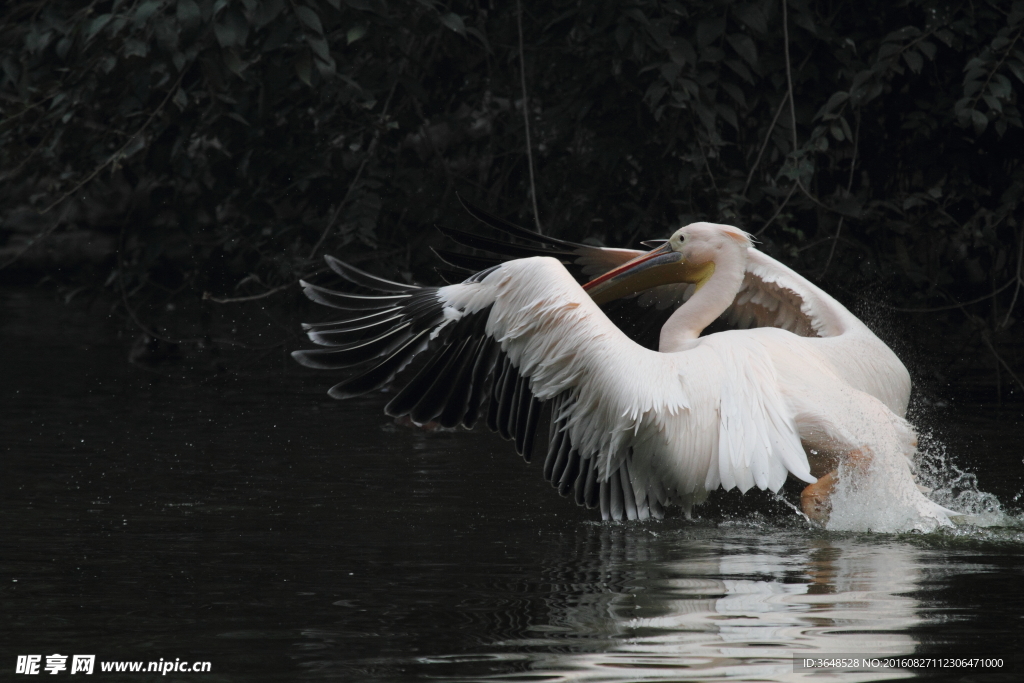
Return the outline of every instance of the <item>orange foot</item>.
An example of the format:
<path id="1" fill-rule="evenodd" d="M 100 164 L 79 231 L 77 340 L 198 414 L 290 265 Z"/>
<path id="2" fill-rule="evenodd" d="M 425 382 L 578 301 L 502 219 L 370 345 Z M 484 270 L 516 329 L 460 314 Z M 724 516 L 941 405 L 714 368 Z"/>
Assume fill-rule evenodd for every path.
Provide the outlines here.
<path id="1" fill-rule="evenodd" d="M 837 471 L 832 471 L 819 478 L 817 482 L 806 487 L 801 494 L 801 509 L 809 518 L 822 524 L 827 523 L 831 509 L 831 502 L 830 497 L 838 481 Z"/>

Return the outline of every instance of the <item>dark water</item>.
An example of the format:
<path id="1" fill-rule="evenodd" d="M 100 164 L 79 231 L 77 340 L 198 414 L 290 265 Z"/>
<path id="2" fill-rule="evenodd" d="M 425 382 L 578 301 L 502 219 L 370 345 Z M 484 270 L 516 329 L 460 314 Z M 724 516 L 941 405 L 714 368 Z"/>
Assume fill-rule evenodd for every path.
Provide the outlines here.
<path id="1" fill-rule="evenodd" d="M 1003 671 L 917 671 L 917 675 L 946 680 L 1019 680 L 1024 616 L 1024 526 L 1014 519 L 1023 487 L 1024 425 L 1017 410 L 954 404 L 934 418 L 951 460 L 978 474 L 979 488 L 994 493 L 1011 515 L 1002 527 L 916 535 L 840 534 L 814 530 L 768 497 L 739 511 L 727 497 L 693 522 L 603 523 L 558 496 L 541 478 L 538 463 L 526 467 L 507 444 L 487 433 L 427 433 L 397 426 L 381 413 L 382 400 L 335 402 L 326 397 L 327 378 L 301 372 L 275 352 L 241 374 L 185 369 L 146 370 L 126 364 L 126 343 L 113 338 L 96 311 L 61 307 L 34 293 L 0 292 L 0 525 L 0 678 L 34 680 L 14 673 L 18 655 L 95 654 L 98 660 L 210 661 L 208 674 L 94 674 L 120 680 L 513 680 L 517 681 L 881 679 L 915 674 L 907 670 L 828 674 L 793 670 L 792 653 L 877 655 L 996 656 L 1007 660 Z"/>

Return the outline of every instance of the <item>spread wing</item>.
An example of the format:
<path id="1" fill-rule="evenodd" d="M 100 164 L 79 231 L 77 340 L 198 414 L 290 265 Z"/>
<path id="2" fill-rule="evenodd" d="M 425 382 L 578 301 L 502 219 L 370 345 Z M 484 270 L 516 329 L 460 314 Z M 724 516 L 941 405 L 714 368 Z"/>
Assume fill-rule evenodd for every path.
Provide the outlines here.
<path id="1" fill-rule="evenodd" d="M 751 248 L 744 282 L 733 303 L 709 331 L 763 327 L 781 328 L 805 337 L 837 336 L 844 331 L 844 309 L 833 299 L 796 272 L 764 253 Z M 439 226 L 440 231 L 457 244 L 475 250 L 472 255 L 447 250 L 434 250 L 448 265 L 468 273 L 497 265 L 508 260 L 533 256 L 549 256 L 557 259 L 582 284 L 645 253 L 639 250 L 599 247 L 557 239 L 511 223 L 459 198 L 467 212 L 497 232 L 502 239 L 494 239 Z M 632 297 L 611 302 L 602 306 L 607 316 L 630 338 L 647 348 L 656 349 L 660 330 L 666 320 L 694 291 L 693 285 L 671 284 L 657 287 Z"/>
<path id="2" fill-rule="evenodd" d="M 303 282 L 306 294 L 316 302 L 352 313 L 345 320 L 306 326 L 311 339 L 325 348 L 293 353 L 304 366 L 327 369 L 356 368 L 354 375 L 330 389 L 331 396 L 344 399 L 383 387 L 405 369 L 401 385 L 385 409 L 393 416 L 408 416 L 416 422 L 471 427 L 481 418 L 529 460 L 541 425 L 542 408 L 549 412 L 544 476 L 564 495 L 574 494 L 577 503 L 600 508 L 605 519 L 660 517 L 666 504 L 693 505 L 719 485 L 779 489 L 789 472 L 812 482 L 792 417 L 787 414 L 765 349 L 708 342 L 682 353 L 658 354 L 630 340 L 585 293 L 565 267 L 553 258 L 524 258 L 494 266 L 457 284 L 439 288 L 423 288 L 385 281 L 329 257 L 328 263 L 343 279 L 373 294 L 339 292 Z"/>
<path id="3" fill-rule="evenodd" d="M 557 259 L 579 283 L 583 283 L 630 260 L 643 252 L 630 249 L 607 248 L 583 244 L 543 235 L 500 218 L 466 201 L 459 195 L 459 200 L 469 214 L 498 233 L 499 239 L 492 238 L 438 225 L 438 230 L 457 245 L 473 250 L 473 254 L 441 249 L 434 249 L 435 254 L 452 269 L 451 273 L 457 281 L 466 276 L 510 260 L 535 256 L 545 256 Z"/>

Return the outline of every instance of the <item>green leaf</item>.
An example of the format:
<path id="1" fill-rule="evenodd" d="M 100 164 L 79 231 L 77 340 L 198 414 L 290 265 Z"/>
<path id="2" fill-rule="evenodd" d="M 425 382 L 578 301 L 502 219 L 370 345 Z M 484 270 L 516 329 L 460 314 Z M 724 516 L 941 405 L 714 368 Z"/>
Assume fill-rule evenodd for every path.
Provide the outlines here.
<path id="1" fill-rule="evenodd" d="M 952 47 L 955 40 L 955 35 L 950 31 L 945 29 L 941 29 L 935 32 L 935 36 L 945 44 L 949 47 Z"/>
<path id="2" fill-rule="evenodd" d="M 733 128 L 738 130 L 738 120 L 734 108 L 729 105 L 722 103 L 718 103 L 715 107 L 717 113 L 730 124 Z"/>
<path id="3" fill-rule="evenodd" d="M 742 61 L 734 59 L 725 60 L 725 64 L 742 78 L 752 85 L 755 83 L 754 79 L 748 68 L 746 66 Z"/>
<path id="4" fill-rule="evenodd" d="M 187 28 L 197 24 L 201 21 L 202 15 L 199 7 L 195 0 L 178 0 L 176 14 L 178 21 L 182 26 Z"/>
<path id="5" fill-rule="evenodd" d="M 21 71 L 17 62 L 12 59 L 9 54 L 2 59 L 2 68 L 8 79 L 14 83 L 17 83 L 20 79 Z"/>
<path id="6" fill-rule="evenodd" d="M 1024 3 L 1019 0 L 1016 0 L 1013 4 L 1010 12 L 1007 18 L 1008 27 L 1013 28 L 1015 27 L 1024 20 Z"/>
<path id="7" fill-rule="evenodd" d="M 974 128 L 975 133 L 978 137 L 983 133 L 989 121 L 985 114 L 975 109 L 971 111 L 971 122 Z"/>
<path id="8" fill-rule="evenodd" d="M 248 67 L 248 63 L 242 60 L 234 49 L 229 48 L 224 50 L 222 54 L 224 62 L 230 71 L 241 77 L 244 71 Z"/>
<path id="9" fill-rule="evenodd" d="M 646 26 L 650 23 L 643 11 L 636 7 L 630 7 L 623 10 L 623 15 L 631 18 L 641 24 Z"/>
<path id="10" fill-rule="evenodd" d="M 493 52 L 490 44 L 485 34 L 473 27 L 466 27 L 467 34 L 472 36 L 479 40 L 484 47 L 489 53 Z"/>
<path id="11" fill-rule="evenodd" d="M 116 66 L 116 57 L 110 54 L 106 54 L 99 59 L 98 65 L 101 71 L 105 74 L 109 74 Z"/>
<path id="12" fill-rule="evenodd" d="M 59 40 L 56 46 L 55 51 L 58 57 L 62 60 L 65 60 L 73 44 L 73 40 L 66 36 Z"/>
<path id="13" fill-rule="evenodd" d="M 214 31 L 219 44 L 223 47 L 243 47 L 247 39 L 249 27 L 248 22 L 239 10 L 235 8 L 230 8 L 223 13 L 221 20 L 214 24 Z"/>
<path id="14" fill-rule="evenodd" d="M 920 73 L 924 64 L 924 60 L 920 53 L 913 50 L 908 50 L 903 53 L 903 57 L 907 64 L 914 73 Z"/>
<path id="15" fill-rule="evenodd" d="M 133 20 L 136 26 L 140 26 L 147 22 L 151 16 L 152 16 L 162 7 L 164 0 L 147 0 L 140 4 L 136 10 Z"/>
<path id="16" fill-rule="evenodd" d="M 663 85 L 659 84 L 661 82 L 655 82 L 650 85 L 645 93 L 644 98 L 648 103 L 651 108 L 657 105 L 668 90 L 668 88 Z"/>
<path id="17" fill-rule="evenodd" d="M 349 45 L 364 37 L 367 32 L 367 28 L 362 25 L 358 25 L 349 29 L 346 34 L 346 44 Z"/>
<path id="18" fill-rule="evenodd" d="M 295 70 L 297 75 L 302 82 L 308 86 L 311 86 L 312 72 L 312 60 L 310 55 L 307 51 L 303 51 L 296 59 L 295 64 Z"/>
<path id="19" fill-rule="evenodd" d="M 969 97 L 963 97 L 954 104 L 954 113 L 963 124 L 966 125 L 970 118 L 970 110 L 967 106 L 971 101 Z"/>
<path id="20" fill-rule="evenodd" d="M 336 75 L 336 62 L 331 58 L 324 60 L 315 57 L 314 62 L 321 75 L 325 78 L 330 78 Z M 368 107 L 366 107 L 367 109 L 372 108 L 372 104 Z"/>
<path id="21" fill-rule="evenodd" d="M 120 160 L 124 160 L 133 156 L 146 147 L 147 139 L 145 134 L 139 134 L 134 137 L 124 149 L 120 156 Z"/>
<path id="22" fill-rule="evenodd" d="M 547 32 L 553 27 L 566 20 L 577 15 L 580 9 L 575 7 L 561 13 L 547 23 L 542 30 L 542 32 Z"/>
<path id="23" fill-rule="evenodd" d="M 978 93 L 981 89 L 983 84 L 981 80 L 970 79 L 965 81 L 963 89 L 963 95 L 966 97 L 971 97 Z"/>
<path id="24" fill-rule="evenodd" d="M 983 95 L 983 99 L 989 106 L 991 110 L 1001 113 L 1002 111 L 1002 104 L 999 99 L 991 95 Z"/>
<path id="25" fill-rule="evenodd" d="M 184 111 L 188 104 L 188 99 L 185 93 L 183 88 L 179 88 L 173 97 L 173 101 L 180 111 Z"/>
<path id="26" fill-rule="evenodd" d="M 1015 61 L 1008 61 L 1007 64 L 1008 67 L 1014 75 L 1016 77 L 1024 84 L 1024 64 L 1019 63 Z"/>
<path id="27" fill-rule="evenodd" d="M 833 94 L 826 103 L 813 118 L 817 119 L 833 111 L 849 99 L 850 95 L 848 92 L 840 91 Z"/>
<path id="28" fill-rule="evenodd" d="M 719 17 L 702 19 L 698 24 L 696 34 L 698 45 L 702 47 L 710 44 L 722 35 L 724 31 L 726 18 L 724 15 Z"/>
<path id="29" fill-rule="evenodd" d="M 148 43 L 136 38 L 129 38 L 125 42 L 122 54 L 125 58 L 136 57 L 146 57 L 149 52 L 149 47 Z"/>
<path id="30" fill-rule="evenodd" d="M 890 42 L 884 42 L 879 49 L 877 59 L 879 60 L 883 60 L 892 56 L 900 52 L 902 48 L 898 43 Z"/>
<path id="31" fill-rule="evenodd" d="M 681 67 L 673 62 L 666 62 L 660 66 L 660 72 L 665 81 L 670 85 L 672 85 L 678 77 L 681 71 Z"/>
<path id="32" fill-rule="evenodd" d="M 632 29 L 627 23 L 620 23 L 617 27 L 615 33 L 615 39 L 620 49 L 624 49 L 632 34 Z"/>
<path id="33" fill-rule="evenodd" d="M 384 0 L 346 0 L 347 5 L 355 9 L 370 11 L 382 16 L 387 15 L 387 6 Z"/>
<path id="34" fill-rule="evenodd" d="M 465 24 L 461 16 L 453 12 L 449 12 L 440 16 L 441 23 L 448 28 L 461 35 L 466 35 L 466 29 Z"/>
<path id="35" fill-rule="evenodd" d="M 716 128 L 715 123 L 716 118 L 713 110 L 699 102 L 695 102 L 693 106 L 693 110 L 709 132 L 713 132 Z"/>
<path id="36" fill-rule="evenodd" d="M 251 18 L 254 24 L 258 29 L 268 24 L 276 18 L 284 8 L 285 4 L 284 0 L 261 0 L 260 4 L 251 12 Z"/>
<path id="37" fill-rule="evenodd" d="M 90 40 L 106 27 L 113 17 L 113 14 L 103 14 L 96 17 L 90 22 L 87 30 L 86 31 L 86 41 Z"/>
<path id="38" fill-rule="evenodd" d="M 907 26 L 887 34 L 883 40 L 883 42 L 901 42 L 912 38 L 919 37 L 921 33 L 920 29 L 914 26 Z"/>
<path id="39" fill-rule="evenodd" d="M 866 104 L 883 93 L 884 87 L 882 83 L 878 82 L 874 82 L 867 87 L 863 97 L 863 102 Z"/>
<path id="40" fill-rule="evenodd" d="M 737 8 L 735 11 L 736 16 L 745 24 L 757 33 L 763 34 L 767 32 L 767 19 L 760 7 L 754 4 L 750 4 Z"/>
<path id="41" fill-rule="evenodd" d="M 323 27 L 319 17 L 315 11 L 308 7 L 303 5 L 295 5 L 294 11 L 304 25 L 312 31 L 323 36 Z"/>
<path id="42" fill-rule="evenodd" d="M 838 118 L 838 122 L 839 122 L 847 139 L 852 140 L 853 136 L 852 132 L 845 118 L 841 116 Z"/>
<path id="43" fill-rule="evenodd" d="M 746 108 L 747 106 L 743 90 L 738 86 L 732 83 L 722 82 L 721 86 L 741 107 Z"/>
<path id="44" fill-rule="evenodd" d="M 326 40 L 320 37 L 307 36 L 307 41 L 316 56 L 320 59 L 326 62 L 332 62 L 329 47 Z"/>
<path id="45" fill-rule="evenodd" d="M 753 67 L 757 68 L 758 57 L 756 45 L 752 38 L 744 34 L 728 34 L 727 40 L 734 50 Z"/>
<path id="46" fill-rule="evenodd" d="M 813 35 L 817 36 L 817 28 L 814 22 L 813 17 L 810 13 L 803 11 L 797 11 L 793 19 L 795 24 L 803 28 Z"/>
<path id="47" fill-rule="evenodd" d="M 1004 99 L 1009 100 L 1012 92 L 1012 84 L 1006 76 L 1002 74 L 995 74 L 989 84 L 988 88 L 990 93 L 995 96 Z"/>

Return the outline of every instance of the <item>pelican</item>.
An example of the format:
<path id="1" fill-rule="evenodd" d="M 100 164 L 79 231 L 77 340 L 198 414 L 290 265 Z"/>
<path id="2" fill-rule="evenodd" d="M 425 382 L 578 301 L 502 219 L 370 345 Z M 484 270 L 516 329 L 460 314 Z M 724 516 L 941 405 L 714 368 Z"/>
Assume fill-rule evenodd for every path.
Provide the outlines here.
<path id="1" fill-rule="evenodd" d="M 472 272 L 465 280 L 437 288 L 384 280 L 328 255 L 328 266 L 355 289 L 336 291 L 303 281 L 302 288 L 310 300 L 348 313 L 344 320 L 304 325 L 310 339 L 326 348 L 292 352 L 301 365 L 322 369 L 358 368 L 354 375 L 330 388 L 329 395 L 342 400 L 395 384 L 386 413 L 422 424 L 472 428 L 481 418 L 529 461 L 545 413 L 548 425 L 544 477 L 564 495 L 612 520 L 662 518 L 668 506 L 680 506 L 686 515 L 718 487 L 778 491 L 790 476 L 805 483 L 800 502 L 804 514 L 832 528 L 929 529 L 950 525 L 953 512 L 926 498 L 912 476 L 917 436 L 905 417 L 912 382 L 897 356 L 844 306 L 794 271 L 753 247 L 751 235 L 733 226 L 701 222 L 682 227 L 647 251 L 593 247 L 548 237 L 507 222 L 464 202 L 471 215 L 520 241 L 512 244 L 446 228 L 441 231 L 463 245 L 500 254 L 496 258 L 437 251 L 448 265 Z M 849 507 L 858 497 L 871 503 Z"/>

